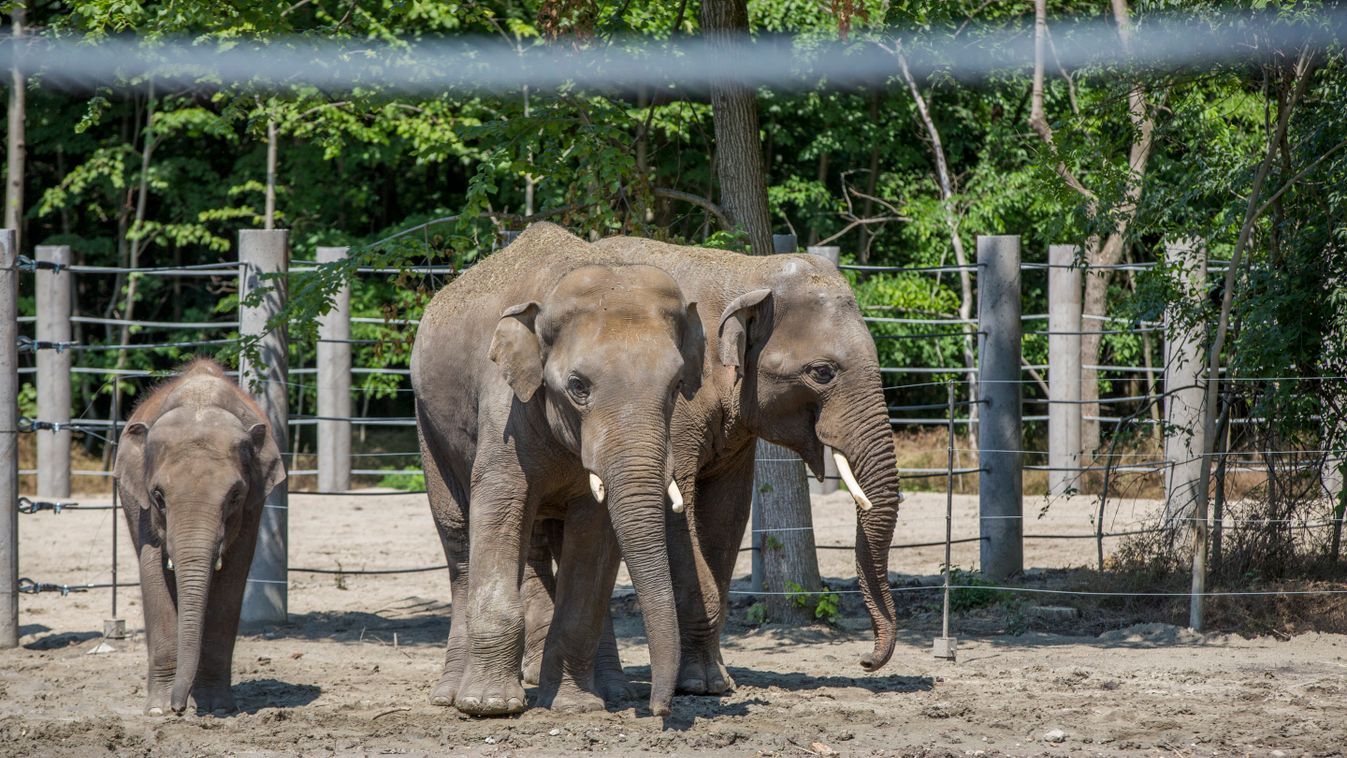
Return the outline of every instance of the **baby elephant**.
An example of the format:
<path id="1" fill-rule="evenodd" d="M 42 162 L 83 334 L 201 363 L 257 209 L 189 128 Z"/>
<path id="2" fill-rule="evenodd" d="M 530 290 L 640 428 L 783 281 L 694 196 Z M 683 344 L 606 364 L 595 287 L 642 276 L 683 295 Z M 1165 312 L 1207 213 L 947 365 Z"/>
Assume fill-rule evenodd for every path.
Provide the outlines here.
<path id="1" fill-rule="evenodd" d="M 138 554 L 148 656 L 146 715 L 162 715 L 169 708 L 179 714 L 187 708 L 189 695 L 199 712 L 226 713 L 235 709 L 231 690 L 231 665 L 243 594 L 253 554 L 265 497 L 286 476 L 280 452 L 262 412 L 216 363 L 201 358 L 184 367 L 180 376 L 156 389 L 139 404 L 121 435 L 114 474 L 132 540 Z"/>

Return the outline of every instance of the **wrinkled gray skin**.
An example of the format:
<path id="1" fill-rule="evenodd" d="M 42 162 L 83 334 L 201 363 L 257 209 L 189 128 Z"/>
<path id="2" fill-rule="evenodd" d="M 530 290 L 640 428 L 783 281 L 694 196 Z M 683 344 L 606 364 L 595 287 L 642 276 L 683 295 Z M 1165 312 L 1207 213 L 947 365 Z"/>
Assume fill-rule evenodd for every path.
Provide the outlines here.
<path id="1" fill-rule="evenodd" d="M 231 691 L 231 662 L 243 596 L 266 494 L 286 477 L 280 452 L 258 407 L 212 361 L 200 360 L 186 366 L 180 376 L 157 389 L 139 404 L 121 435 L 114 472 L 123 510 L 138 557 L 148 653 L 146 714 L 183 713 L 190 701 L 200 713 L 228 713 L 236 709 Z"/>
<path id="2" fill-rule="evenodd" d="M 429 500 L 450 566 L 453 616 L 443 675 L 432 691 L 431 700 L 476 716 L 518 713 L 526 705 L 520 680 L 525 624 L 520 588 L 534 519 L 562 521 L 566 540 L 559 556 L 563 578 L 555 587 L 558 614 L 549 631 L 541 667 L 540 705 L 585 711 L 603 707 L 602 691 L 594 676 L 594 657 L 619 559 L 626 560 L 646 623 L 652 664 L 651 711 L 667 715 L 674 689 L 680 647 L 665 535 L 666 492 L 672 476 L 668 437 L 670 417 L 680 387 L 691 397 L 701 373 L 703 341 L 697 311 L 666 273 L 647 266 L 592 266 L 590 245 L 552 225 L 536 226 L 440 291 L 423 314 L 413 354 L 412 374 Z M 607 493 L 602 506 L 590 495 L 589 474 L 600 476 Z"/>
<path id="3" fill-rule="evenodd" d="M 887 579 L 889 553 L 901 495 L 876 349 L 848 284 L 831 263 L 811 255 L 750 256 L 617 236 L 594 243 L 597 261 L 656 265 L 672 274 L 688 297 L 697 301 L 707 339 L 705 375 L 697 395 L 676 405 L 672 430 L 676 478 L 686 502 L 686 513 L 668 516 L 669 551 L 678 606 L 682 650 L 678 692 L 715 695 L 734 688 L 718 647 L 727 607 L 727 591 L 750 511 L 756 441 L 758 436 L 798 452 L 815 475 L 822 477 L 825 445 L 845 455 L 873 509 L 857 512 L 856 560 L 859 582 L 875 633 L 874 649 L 859 661 L 864 670 L 876 671 L 890 659 L 896 640 L 895 610 Z M 600 657 L 616 657 L 611 635 L 606 635 Z M 546 593 L 529 587 L 530 597 Z M 547 616 L 541 609 L 529 618 Z"/>

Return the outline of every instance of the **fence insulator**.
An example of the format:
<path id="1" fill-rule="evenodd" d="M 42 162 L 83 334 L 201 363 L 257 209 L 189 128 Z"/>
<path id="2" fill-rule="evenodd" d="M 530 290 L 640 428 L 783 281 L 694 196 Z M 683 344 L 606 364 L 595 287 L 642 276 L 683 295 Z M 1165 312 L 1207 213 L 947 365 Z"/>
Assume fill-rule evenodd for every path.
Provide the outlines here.
<path id="1" fill-rule="evenodd" d="M 68 268 L 68 264 L 60 261 L 39 260 L 35 260 L 26 256 L 21 255 L 17 257 L 15 266 L 17 270 L 31 272 L 35 272 L 39 270 L 45 270 L 54 272 L 59 272 Z"/>
<path id="2" fill-rule="evenodd" d="M 81 343 L 74 341 L 60 341 L 38 340 L 25 336 L 19 336 L 17 340 L 19 353 L 33 353 L 44 350 L 54 350 L 59 353 L 63 352 L 67 349 L 71 349 L 79 347 Z"/>
<path id="3" fill-rule="evenodd" d="M 22 594 L 37 594 L 45 592 L 57 592 L 64 597 L 73 592 L 86 592 L 90 589 L 90 585 L 71 585 L 40 582 L 24 577 L 17 580 L 17 591 Z"/>

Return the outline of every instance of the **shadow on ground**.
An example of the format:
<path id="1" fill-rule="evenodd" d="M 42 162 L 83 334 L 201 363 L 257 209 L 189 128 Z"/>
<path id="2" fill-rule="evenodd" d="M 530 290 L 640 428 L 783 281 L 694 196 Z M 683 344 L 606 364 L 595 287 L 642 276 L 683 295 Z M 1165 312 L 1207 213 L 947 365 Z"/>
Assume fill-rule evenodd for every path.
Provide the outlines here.
<path id="1" fill-rule="evenodd" d="M 393 645 L 393 635 L 397 633 L 397 645 L 402 646 L 426 646 L 443 647 L 448 639 L 450 614 L 448 605 L 432 600 L 413 606 L 367 611 L 320 611 L 298 614 L 291 614 L 286 624 L 246 630 L 247 636 L 265 640 L 294 639 L 348 643 L 371 642 Z"/>
<path id="2" fill-rule="evenodd" d="M 265 709 L 293 708 L 308 705 L 320 696 L 321 688 L 315 685 L 303 684 L 294 684 L 273 679 L 258 679 L 238 683 L 232 689 L 239 712 L 253 714 Z"/>

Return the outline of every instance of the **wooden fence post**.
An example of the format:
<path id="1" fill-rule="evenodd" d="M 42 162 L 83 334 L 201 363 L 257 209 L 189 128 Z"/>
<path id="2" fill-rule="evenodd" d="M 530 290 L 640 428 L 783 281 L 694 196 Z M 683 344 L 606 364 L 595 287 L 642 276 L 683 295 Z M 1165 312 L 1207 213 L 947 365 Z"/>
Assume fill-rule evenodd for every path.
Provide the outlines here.
<path id="1" fill-rule="evenodd" d="M 787 593 L 793 584 L 806 592 L 818 592 L 822 584 L 818 566 L 810 500 L 805 467 L 801 458 L 789 449 L 760 439 L 757 443 L 753 500 L 754 556 L 759 562 L 755 567 L 754 584 L 758 592 Z M 794 598 L 785 594 L 767 594 L 765 600 L 768 618 L 781 623 L 806 624 L 814 622 L 814 609 L 794 603 Z M 797 249 L 794 235 L 773 235 L 774 249 L 776 253 L 794 253 Z"/>
<path id="2" fill-rule="evenodd" d="M 18 470 L 18 309 L 17 232 L 12 229 L 0 229 L 0 649 L 15 648 L 18 644 Z"/>
<path id="3" fill-rule="evenodd" d="M 318 416 L 326 418 L 349 418 L 352 413 L 351 380 L 352 356 L 350 316 L 350 287 L 348 283 L 335 293 L 332 310 L 320 317 L 318 329 L 319 341 L 317 348 L 317 398 Z M 320 491 L 337 492 L 349 490 L 351 481 L 351 421 L 321 420 L 317 421 L 318 445 L 318 487 Z M 320 264 L 343 260 L 349 252 L 347 247 L 318 247 L 316 258 Z"/>
<path id="4" fill-rule="evenodd" d="M 823 482 L 818 482 L 812 478 L 808 478 L 810 493 L 824 495 L 836 492 L 839 488 L 839 474 L 830 447 L 825 447 L 824 464 L 824 470 L 825 478 Z M 810 246 L 805 249 L 810 254 L 825 258 L 835 265 L 839 265 L 841 248 L 837 246 Z"/>
<path id="5" fill-rule="evenodd" d="M 980 559 L 983 576 L 997 581 L 1023 572 L 1023 506 L 1022 467 L 1021 306 L 1020 239 L 1016 235 L 977 237 L 979 350 L 978 383 L 980 389 L 981 415 L 978 427 L 978 445 L 980 452 L 979 494 L 980 526 Z"/>
<path id="6" fill-rule="evenodd" d="M 72 275 L 69 271 L 40 268 L 35 273 L 36 335 L 37 340 L 64 343 L 71 341 L 72 289 Z M 36 352 L 37 378 L 37 418 L 43 421 L 69 425 L 71 417 L 71 376 L 72 354 L 63 349 L 45 349 Z M 69 498 L 71 490 L 71 452 L 72 434 L 69 429 L 45 430 L 35 432 L 37 447 L 37 494 L 57 498 Z M 72 263 L 70 246 L 38 246 L 35 251 L 36 261 L 54 263 L 64 267 Z"/>
<path id="7" fill-rule="evenodd" d="M 1081 382 L 1082 280 L 1080 268 L 1073 268 L 1079 248 L 1073 245 L 1050 245 L 1049 250 L 1048 291 L 1049 368 L 1048 445 L 1048 495 L 1061 495 L 1082 490 L 1082 472 L 1066 470 L 1080 467 L 1082 462 L 1082 386 Z"/>
<path id="8" fill-rule="evenodd" d="M 1205 391 L 1200 379 L 1205 358 L 1202 324 L 1184 324 L 1179 317 L 1183 306 L 1178 304 L 1165 313 L 1165 363 L 1164 367 L 1165 413 L 1165 458 L 1167 462 L 1165 520 L 1173 527 L 1172 520 L 1187 517 L 1194 507 L 1201 473 L 1205 436 L 1203 408 Z M 1205 248 L 1197 239 L 1180 239 L 1166 244 L 1166 259 L 1179 267 L 1180 286 L 1190 306 L 1204 298 L 1207 276 L 1207 256 Z"/>
<path id="9" fill-rule="evenodd" d="M 281 451 L 288 450 L 288 347 L 286 326 L 282 323 L 270 330 L 268 322 L 280 314 L 286 300 L 289 257 L 287 230 L 240 230 L 239 235 L 240 288 L 240 334 L 245 337 L 259 337 L 254 360 L 245 354 L 240 359 L 240 385 L 252 395 L 267 416 L 273 438 Z M 274 489 L 266 499 L 256 548 L 244 596 L 241 622 L 250 626 L 284 623 L 287 617 L 287 590 L 288 484 L 283 482 Z M 266 289 L 262 304 L 247 307 L 243 302 L 253 291 Z M 279 274 L 280 278 L 262 279 L 269 274 Z"/>

